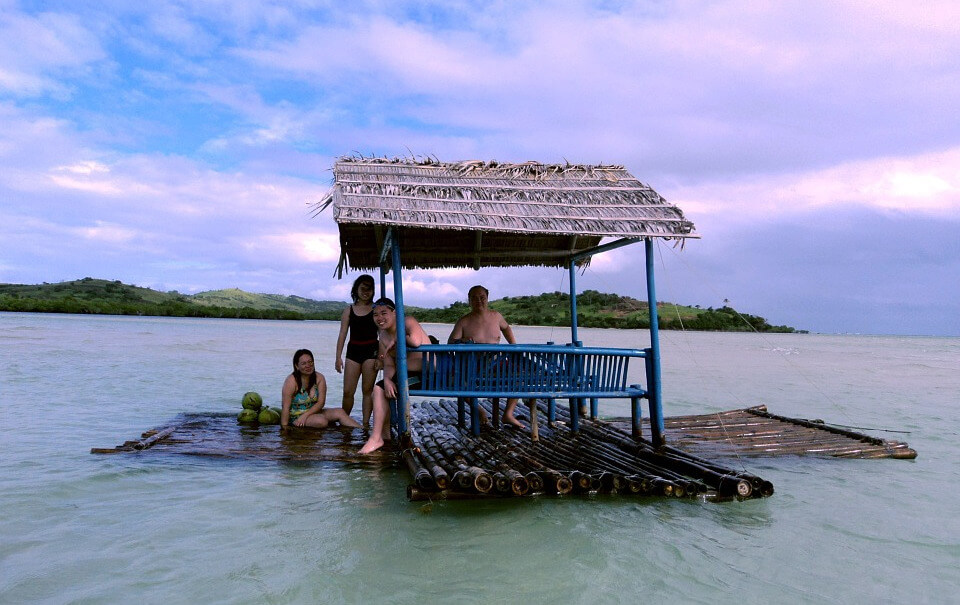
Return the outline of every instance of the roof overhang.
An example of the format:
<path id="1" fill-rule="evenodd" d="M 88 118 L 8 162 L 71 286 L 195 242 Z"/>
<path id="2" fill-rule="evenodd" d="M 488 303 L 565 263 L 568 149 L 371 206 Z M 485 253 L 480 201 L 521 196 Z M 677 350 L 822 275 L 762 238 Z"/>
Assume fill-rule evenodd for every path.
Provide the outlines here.
<path id="1" fill-rule="evenodd" d="M 367 270 L 381 266 L 381 251 L 389 231 L 402 248 L 402 267 L 419 268 L 517 266 L 568 266 L 572 259 L 583 265 L 604 238 L 619 238 L 625 241 L 660 238 L 683 243 L 686 239 L 699 237 L 681 211 L 619 166 L 550 165 L 537 163 L 507 164 L 476 162 L 443 163 L 432 161 L 343 158 L 334 165 L 334 188 L 318 206 L 321 210 L 332 203 L 341 241 L 340 272 L 347 268 Z"/>

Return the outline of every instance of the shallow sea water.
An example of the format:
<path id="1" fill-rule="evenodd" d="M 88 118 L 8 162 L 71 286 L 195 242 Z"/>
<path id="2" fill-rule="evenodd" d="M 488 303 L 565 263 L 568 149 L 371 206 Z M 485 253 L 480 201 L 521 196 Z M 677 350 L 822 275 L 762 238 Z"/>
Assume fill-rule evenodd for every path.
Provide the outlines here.
<path id="1" fill-rule="evenodd" d="M 955 602 L 960 579 L 960 516 L 957 462 L 960 433 L 960 339 L 926 337 L 662 333 L 665 414 L 692 414 L 766 403 L 771 412 L 863 428 L 875 435 L 909 442 L 919 453 L 917 461 L 796 458 L 748 458 L 727 461 L 774 482 L 777 494 L 767 499 L 725 504 L 608 496 L 416 503 L 405 500 L 406 472 L 333 464 L 293 464 L 150 454 L 95 456 L 90 447 L 111 447 L 187 411 L 234 412 L 244 391 L 256 390 L 274 405 L 295 348 L 311 347 L 330 383 L 330 403 L 340 400 L 340 385 L 332 366 L 337 323 L 0 314 L 0 603 L 111 603 L 135 599 L 150 603 L 367 603 L 559 601 L 581 603 L 630 603 L 653 598 L 696 603 Z M 579 330 L 587 345 L 645 347 L 646 331 Z M 517 327 L 520 342 L 567 341 L 566 329 Z M 601 415 L 627 415 L 626 403 L 601 403 Z M 433 326 L 427 330 L 444 339 L 450 326 Z"/>

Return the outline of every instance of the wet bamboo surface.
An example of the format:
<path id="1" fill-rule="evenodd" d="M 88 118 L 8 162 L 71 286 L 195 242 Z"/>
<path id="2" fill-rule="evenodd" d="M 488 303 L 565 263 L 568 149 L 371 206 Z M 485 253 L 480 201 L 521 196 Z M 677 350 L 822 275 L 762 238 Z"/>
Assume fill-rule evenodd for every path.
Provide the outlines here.
<path id="1" fill-rule="evenodd" d="M 186 413 L 179 415 L 166 425 L 142 433 L 140 438 L 127 441 L 113 448 L 93 448 L 90 453 L 99 454 L 134 453 L 140 451 L 155 454 L 170 454 L 268 461 L 340 462 L 374 466 L 396 466 L 395 451 L 386 451 L 368 456 L 359 456 L 357 452 L 369 434 L 361 430 L 293 428 L 281 433 L 278 425 L 238 424 L 235 413 Z"/>
<path id="2" fill-rule="evenodd" d="M 538 402 L 538 440 L 533 440 L 529 429 L 485 426 L 479 436 L 473 436 L 468 427 L 457 427 L 458 406 L 455 400 L 421 401 L 411 408 L 411 440 L 404 447 L 404 459 L 413 481 L 407 495 L 411 500 L 464 498 L 473 495 L 483 497 L 494 495 L 515 497 L 536 494 L 609 494 L 726 500 L 765 497 L 773 494 L 773 484 L 745 471 L 727 467 L 672 447 L 657 450 L 646 440 L 634 441 L 627 432 L 607 422 L 581 419 L 579 434 L 569 431 L 569 413 L 566 405 L 557 405 L 555 424 L 548 423 L 545 401 Z M 516 416 L 530 422 L 530 410 L 520 405 Z M 493 411 L 489 401 L 480 404 L 489 417 Z"/>
<path id="3" fill-rule="evenodd" d="M 913 459 L 918 455 L 907 443 L 881 439 L 814 420 L 791 418 L 769 413 L 765 405 L 751 408 L 727 411 L 712 414 L 668 417 L 664 421 L 667 443 L 686 451 L 711 458 L 730 456 L 779 456 L 790 455 L 856 458 L 890 458 Z M 610 425 L 629 432 L 630 424 L 629 418 L 609 419 Z M 644 430 L 649 432 L 648 419 L 645 419 Z"/>
<path id="4" fill-rule="evenodd" d="M 144 452 L 269 461 L 335 462 L 379 467 L 404 466 L 412 479 L 406 495 L 412 500 L 529 496 L 535 494 L 609 494 L 726 500 L 771 496 L 773 484 L 745 471 L 738 458 L 744 456 L 812 455 L 863 458 L 891 457 L 912 459 L 917 454 L 904 443 L 879 439 L 817 422 L 771 415 L 764 406 L 705 415 L 670 417 L 664 419 L 668 446 L 656 451 L 648 441 L 631 439 L 629 419 L 581 420 L 579 434 L 570 432 L 567 405 L 556 405 L 556 423 L 548 423 L 545 402 L 537 402 L 538 439 L 533 440 L 530 429 L 485 426 L 478 437 L 458 427 L 456 400 L 416 401 L 411 410 L 411 431 L 408 441 L 396 442 L 369 457 L 356 454 L 369 434 L 362 430 L 279 429 L 276 425 L 239 425 L 234 414 L 182 414 L 169 423 L 113 448 L 92 448 L 91 453 L 107 454 Z M 516 415 L 530 425 L 530 409 L 521 403 Z M 489 400 L 480 403 L 489 417 L 493 411 Z M 643 425 L 644 435 L 649 436 L 649 425 Z"/>

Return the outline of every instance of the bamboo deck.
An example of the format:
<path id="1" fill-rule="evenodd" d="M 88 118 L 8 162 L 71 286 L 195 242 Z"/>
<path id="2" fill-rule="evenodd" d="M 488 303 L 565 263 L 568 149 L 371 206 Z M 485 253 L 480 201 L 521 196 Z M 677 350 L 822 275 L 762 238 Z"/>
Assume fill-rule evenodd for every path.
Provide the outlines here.
<path id="1" fill-rule="evenodd" d="M 185 413 L 177 416 L 170 423 L 142 433 L 139 439 L 129 440 L 113 448 L 92 448 L 91 454 L 109 454 L 149 450 L 156 454 L 169 454 L 247 460 L 306 462 L 335 462 L 381 466 L 392 464 L 392 452 L 359 457 L 356 453 L 368 437 L 363 431 L 334 429 L 323 430 L 295 429 L 282 433 L 277 425 L 238 424 L 235 413 Z"/>
<path id="2" fill-rule="evenodd" d="M 817 422 L 786 418 L 768 413 L 765 406 L 706 415 L 665 418 L 668 447 L 657 451 L 647 441 L 635 442 L 630 436 L 629 419 L 581 420 L 580 434 L 572 434 L 567 427 L 568 416 L 564 406 L 558 406 L 556 424 L 547 425 L 545 404 L 538 404 L 538 442 L 531 441 L 530 430 L 486 427 L 477 438 L 458 426 L 456 401 L 441 400 L 416 402 L 411 409 L 411 436 L 409 442 L 363 457 L 356 453 L 367 437 L 366 431 L 297 429 L 281 432 L 277 426 L 238 425 L 233 414 L 182 414 L 168 424 L 144 433 L 138 438 L 112 448 L 92 448 L 91 453 L 101 454 L 146 451 L 154 453 L 265 461 L 330 462 L 380 467 L 397 466 L 399 457 L 412 476 L 407 495 L 411 500 L 519 496 L 535 494 L 601 493 L 724 500 L 764 497 L 773 494 L 773 484 L 749 473 L 728 468 L 715 459 L 733 456 L 813 455 L 864 458 L 913 458 L 917 454 L 904 443 L 881 440 Z M 529 422 L 529 410 L 520 405 L 517 416 Z M 492 412 L 489 402 L 482 403 L 488 415 Z"/>
<path id="3" fill-rule="evenodd" d="M 681 449 L 703 456 L 715 457 L 728 455 L 765 457 L 791 455 L 855 458 L 889 458 L 914 459 L 918 454 L 904 442 L 885 440 L 826 424 L 822 421 L 791 418 L 770 413 L 763 405 L 754 407 L 711 414 L 667 417 L 664 422 L 667 442 Z M 623 430 L 629 430 L 629 418 L 608 420 L 612 425 Z M 647 420 L 644 430 L 649 430 Z"/>

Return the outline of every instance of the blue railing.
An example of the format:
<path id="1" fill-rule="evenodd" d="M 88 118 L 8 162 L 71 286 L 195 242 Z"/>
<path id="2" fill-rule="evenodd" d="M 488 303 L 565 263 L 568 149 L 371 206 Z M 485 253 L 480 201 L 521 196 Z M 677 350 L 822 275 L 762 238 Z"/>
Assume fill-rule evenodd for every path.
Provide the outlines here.
<path id="1" fill-rule="evenodd" d="M 453 345 L 424 345 L 414 350 L 423 353 L 423 367 L 420 383 L 409 390 L 410 396 L 440 396 L 457 397 L 460 403 L 462 425 L 464 404 L 470 404 L 472 431 L 479 434 L 479 414 L 477 398 L 486 397 L 496 400 L 500 398 L 546 399 L 550 422 L 554 420 L 555 399 L 570 399 L 571 429 L 577 431 L 580 409 L 589 400 L 591 417 L 596 418 L 598 398 L 629 398 L 632 402 L 635 435 L 639 435 L 639 399 L 648 396 L 648 391 L 638 384 L 628 384 L 629 361 L 634 358 L 643 358 L 649 378 L 651 358 L 649 349 L 622 349 L 565 345 L 534 345 L 528 344 L 508 345 L 457 344 Z"/>

